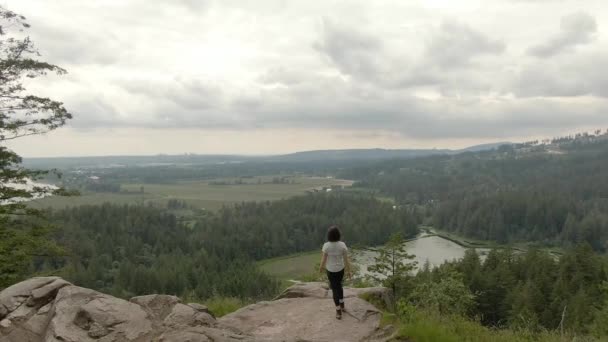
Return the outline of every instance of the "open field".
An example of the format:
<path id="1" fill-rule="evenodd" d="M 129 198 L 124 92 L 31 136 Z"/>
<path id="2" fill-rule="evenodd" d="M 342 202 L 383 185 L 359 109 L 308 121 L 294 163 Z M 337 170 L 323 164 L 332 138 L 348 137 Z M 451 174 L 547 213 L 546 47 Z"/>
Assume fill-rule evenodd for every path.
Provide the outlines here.
<path id="1" fill-rule="evenodd" d="M 227 204 L 236 203 L 244 201 L 256 201 L 277 200 L 305 193 L 310 190 L 335 185 L 350 186 L 353 181 L 329 178 L 297 176 L 288 178 L 294 183 L 268 184 L 269 177 L 260 178 L 260 185 L 257 178 L 247 179 L 245 184 L 214 185 L 213 182 L 235 182 L 230 179 L 223 179 L 207 181 L 187 181 L 168 184 L 122 184 L 123 193 L 99 193 L 87 192 L 75 197 L 50 197 L 31 202 L 33 207 L 42 208 L 51 207 L 56 209 L 85 204 L 98 204 L 109 202 L 123 204 L 150 204 L 164 206 L 171 199 L 183 200 L 189 205 L 197 209 L 216 210 Z M 144 193 L 140 193 L 143 186 Z"/>
<path id="2" fill-rule="evenodd" d="M 31 207 L 38 208 L 46 208 L 61 209 L 68 207 L 82 205 L 94 205 L 109 202 L 119 204 L 124 204 L 141 203 L 143 197 L 139 194 L 135 195 L 136 194 L 102 193 L 84 193 L 79 196 L 69 197 L 60 197 L 56 196 L 43 198 L 44 199 L 33 200 L 28 203 Z"/>
<path id="3" fill-rule="evenodd" d="M 261 270 L 282 280 L 298 280 L 304 275 L 312 274 L 315 270 L 315 265 L 320 262 L 320 247 L 318 251 L 314 251 L 296 254 L 284 257 L 279 257 L 260 261 L 258 264 Z"/>

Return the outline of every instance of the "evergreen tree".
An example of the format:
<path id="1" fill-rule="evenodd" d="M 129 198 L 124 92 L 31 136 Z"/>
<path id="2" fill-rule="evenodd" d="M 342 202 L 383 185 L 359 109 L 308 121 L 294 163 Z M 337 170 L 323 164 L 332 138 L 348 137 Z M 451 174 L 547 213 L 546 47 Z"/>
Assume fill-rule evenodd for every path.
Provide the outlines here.
<path id="1" fill-rule="evenodd" d="M 374 264 L 368 267 L 374 279 L 392 290 L 395 298 L 399 298 L 399 294 L 400 287 L 404 286 L 410 274 L 415 267 L 417 263 L 409 261 L 415 257 L 414 255 L 407 254 L 404 240 L 400 233 L 395 233 L 386 244 L 378 250 L 378 254 L 374 259 Z"/>
<path id="2" fill-rule="evenodd" d="M 53 255 L 58 252 L 58 248 L 46 239 L 50 230 L 45 222 L 36 218 L 41 216 L 41 212 L 28 208 L 22 201 L 52 194 L 62 194 L 62 191 L 47 186 L 37 185 L 31 181 L 40 177 L 44 172 L 25 169 L 21 165 L 21 156 L 3 145 L 8 141 L 36 134 L 42 134 L 62 126 L 72 116 L 60 102 L 28 93 L 24 83 L 25 79 L 31 80 L 44 75 L 49 72 L 64 74 L 65 70 L 37 59 L 39 55 L 29 37 L 21 38 L 23 31 L 29 28 L 24 16 L 18 14 L 0 7 L 0 289 L 21 279 L 27 273 L 29 264 L 34 257 Z"/>
<path id="3" fill-rule="evenodd" d="M 464 317 L 470 314 L 475 302 L 475 297 L 464 283 L 461 274 L 448 269 L 443 269 L 444 274 L 436 277 L 430 281 L 419 282 L 407 296 L 407 300 L 415 306 L 431 310 L 440 315 L 459 315 Z"/>

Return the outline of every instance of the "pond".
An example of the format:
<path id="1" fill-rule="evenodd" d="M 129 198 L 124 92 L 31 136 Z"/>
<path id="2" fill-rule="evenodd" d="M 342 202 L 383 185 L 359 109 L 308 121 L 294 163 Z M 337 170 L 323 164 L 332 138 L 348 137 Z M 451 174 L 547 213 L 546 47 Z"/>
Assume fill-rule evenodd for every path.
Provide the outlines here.
<path id="1" fill-rule="evenodd" d="M 416 270 L 422 267 L 428 261 L 432 267 L 440 265 L 445 262 L 463 258 L 466 248 L 454 242 L 438 236 L 424 234 L 413 240 L 406 242 L 406 253 L 416 255 L 412 262 L 417 262 Z M 379 253 L 367 250 L 365 251 L 357 252 L 354 257 L 354 263 L 360 267 L 360 276 L 364 276 L 369 274 L 367 267 L 374 263 L 374 257 Z M 482 248 L 478 248 L 477 251 L 483 260 L 489 249 Z"/>

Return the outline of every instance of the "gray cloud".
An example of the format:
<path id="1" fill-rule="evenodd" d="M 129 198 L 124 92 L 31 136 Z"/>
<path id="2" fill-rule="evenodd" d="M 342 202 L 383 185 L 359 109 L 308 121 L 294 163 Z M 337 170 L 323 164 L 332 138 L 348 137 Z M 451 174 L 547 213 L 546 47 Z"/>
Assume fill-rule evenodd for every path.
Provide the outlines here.
<path id="1" fill-rule="evenodd" d="M 270 68 L 261 74 L 257 79 L 257 81 L 263 84 L 272 85 L 278 85 L 291 86 L 300 84 L 306 81 L 312 81 L 314 77 L 311 73 L 282 66 L 278 66 Z"/>
<path id="2" fill-rule="evenodd" d="M 453 85 L 462 89 L 469 85 L 477 89 L 488 87 L 481 84 L 475 78 L 482 67 L 473 63 L 477 57 L 501 55 L 506 47 L 502 41 L 490 38 L 484 34 L 456 21 L 444 20 L 437 30 L 433 32 L 421 55 L 412 56 L 388 50 L 380 36 L 336 24 L 328 20 L 324 20 L 321 38 L 314 46 L 323 56 L 343 74 L 355 77 L 359 81 L 371 82 L 386 88 L 407 88 L 423 86 L 440 86 L 447 94 Z"/>
<path id="3" fill-rule="evenodd" d="M 92 129 L 98 127 L 112 127 L 119 126 L 123 124 L 120 120 L 120 113 L 112 105 L 112 101 L 103 97 L 103 95 L 98 93 L 93 96 L 88 92 L 84 97 L 69 99 L 69 107 L 70 111 L 77 114 L 70 123 L 72 126 L 83 129 Z"/>
<path id="4" fill-rule="evenodd" d="M 426 55 L 431 61 L 445 68 L 450 68 L 465 65 L 469 63 L 476 57 L 486 55 L 495 55 L 503 53 L 505 49 L 505 45 L 502 41 L 493 39 L 482 33 L 474 30 L 467 25 L 453 21 L 444 21 L 441 25 L 438 33 L 434 36 L 427 49 Z"/>
<path id="5" fill-rule="evenodd" d="M 560 32 L 546 42 L 530 47 L 527 52 L 530 55 L 538 57 L 550 57 L 569 50 L 577 46 L 589 43 L 593 40 L 594 34 L 597 30 L 597 24 L 595 18 L 588 14 L 583 12 L 578 12 L 565 16 L 561 19 Z"/>
<path id="6" fill-rule="evenodd" d="M 148 81 L 134 80 L 123 81 L 121 85 L 126 90 L 132 94 L 139 95 L 147 99 L 154 99 L 164 101 L 169 101 L 181 108 L 190 110 L 201 109 L 208 109 L 218 106 L 222 100 L 223 94 L 220 86 L 215 84 L 207 83 L 199 79 L 176 77 L 174 79 L 152 82 Z"/>
<path id="7" fill-rule="evenodd" d="M 378 132 L 421 139 L 454 138 L 487 138 L 549 133 L 585 125 L 608 125 L 608 78 L 604 72 L 608 67 L 608 49 L 601 41 L 577 54 L 561 53 L 592 40 L 598 29 L 594 18 L 580 13 L 563 18 L 561 32 L 545 43 L 531 48 L 528 55 L 516 54 L 540 39 L 536 20 L 549 24 L 545 16 L 519 9 L 537 6 L 556 11 L 553 4 L 507 5 L 511 1 L 496 0 L 509 11 L 492 13 L 491 6 L 460 11 L 455 4 L 434 10 L 415 4 L 379 0 L 372 5 L 368 1 L 328 2 L 285 2 L 280 0 L 257 3 L 182 0 L 146 7 L 144 0 L 134 0 L 99 6 L 63 0 L 58 0 L 53 6 L 46 4 L 49 15 L 34 17 L 32 35 L 47 60 L 65 67 L 70 72 L 65 83 L 51 81 L 38 88 L 61 100 L 77 115 L 70 125 L 79 130 L 109 127 L 232 130 L 244 133 L 262 128 L 355 131 L 364 136 Z M 504 21 L 488 23 L 487 19 L 503 15 Z M 340 16 L 322 19 L 323 14 L 339 12 Z M 573 7 L 564 3 L 565 12 L 571 14 Z M 64 10 L 75 20 L 65 20 Z M 40 4 L 32 2 L 31 8 L 37 9 Z M 551 59 L 535 58 L 551 54 Z"/>
<path id="8" fill-rule="evenodd" d="M 313 46 L 326 56 L 330 62 L 334 64 L 342 73 L 348 75 L 363 76 L 364 79 L 380 72 L 381 60 L 384 54 L 381 40 L 375 36 L 367 33 L 355 30 L 351 27 L 345 27 L 335 23 L 327 19 L 323 19 L 321 39 Z"/>
<path id="9" fill-rule="evenodd" d="M 517 135 L 549 133 L 553 131 L 576 126 L 583 122 L 588 125 L 606 125 L 608 121 L 604 113 L 608 108 L 608 100 L 598 100 L 586 105 L 586 110 L 581 113 L 579 104 L 556 102 L 550 99 L 533 98 L 516 100 L 485 101 L 475 97 L 459 98 L 446 97 L 436 100 L 427 100 L 401 92 L 387 92 L 371 87 L 345 82 L 336 82 L 331 78 L 314 82 L 301 82 L 293 86 L 270 89 L 248 96 L 217 97 L 197 80 L 181 80 L 171 83 L 182 94 L 178 97 L 157 96 L 167 90 L 159 84 L 153 84 L 127 87 L 132 96 L 143 96 L 142 100 L 135 103 L 147 103 L 136 112 L 129 109 L 113 107 L 109 98 L 98 95 L 95 101 L 75 104 L 79 114 L 74 126 L 88 129 L 102 126 L 152 128 L 188 128 L 236 130 L 245 132 L 254 129 L 285 129 L 292 128 L 315 129 L 331 129 L 355 131 L 383 131 L 418 139 L 507 137 Z M 192 106 L 191 100 L 197 96 L 210 102 Z"/>
<path id="10" fill-rule="evenodd" d="M 120 61 L 127 46 L 122 44 L 117 36 L 111 32 L 101 29 L 97 31 L 85 30 L 80 30 L 76 35 L 72 28 L 68 27 L 52 25 L 41 21 L 36 21 L 34 25 L 35 29 L 33 37 L 35 42 L 45 42 L 40 48 L 40 53 L 48 60 L 53 63 L 74 65 L 75 64 L 107 65 L 114 64 Z"/>
<path id="11" fill-rule="evenodd" d="M 570 97 L 587 96 L 608 97 L 608 77 L 604 71 L 608 69 L 608 53 L 604 52 L 581 53 L 569 58 L 565 61 L 559 58 L 549 61 L 535 61 L 522 68 L 511 87 L 515 95 L 522 97 Z"/>

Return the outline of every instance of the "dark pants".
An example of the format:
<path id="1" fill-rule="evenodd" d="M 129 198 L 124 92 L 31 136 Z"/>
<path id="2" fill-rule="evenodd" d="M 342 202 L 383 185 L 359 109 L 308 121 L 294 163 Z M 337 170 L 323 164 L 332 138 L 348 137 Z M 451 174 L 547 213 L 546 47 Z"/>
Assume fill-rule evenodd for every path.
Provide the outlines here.
<path id="1" fill-rule="evenodd" d="M 333 272 L 327 271 L 327 275 L 333 295 L 333 299 L 336 306 L 338 306 L 345 301 L 343 301 L 343 291 L 342 282 L 344 275 L 344 269 L 340 270 L 342 271 L 337 272 Z"/>

